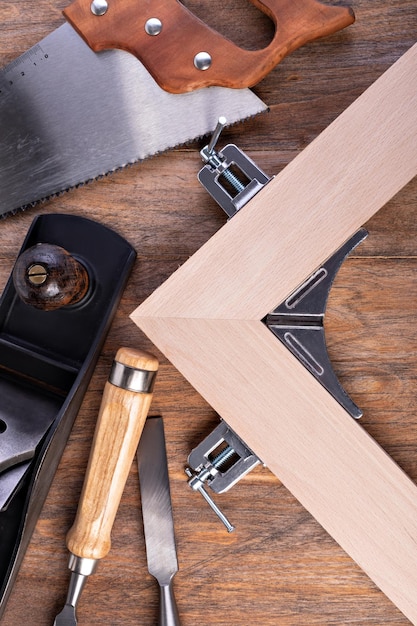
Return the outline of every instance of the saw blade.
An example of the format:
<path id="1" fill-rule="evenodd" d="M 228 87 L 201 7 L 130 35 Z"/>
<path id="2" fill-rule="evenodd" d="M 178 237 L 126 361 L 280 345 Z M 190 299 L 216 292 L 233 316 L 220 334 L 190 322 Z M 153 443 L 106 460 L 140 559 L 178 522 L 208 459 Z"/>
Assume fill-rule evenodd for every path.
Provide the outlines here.
<path id="1" fill-rule="evenodd" d="M 141 63 L 133 55 L 119 49 L 94 53 L 69 24 L 65 23 L 20 57 L 7 66 L 0 74 L 0 214 L 6 214 L 31 205 L 145 158 L 212 132 L 220 115 L 225 116 L 230 124 L 266 110 L 266 105 L 248 89 L 237 90 L 218 87 L 212 87 L 185 94 L 171 94 L 161 89 Z"/>

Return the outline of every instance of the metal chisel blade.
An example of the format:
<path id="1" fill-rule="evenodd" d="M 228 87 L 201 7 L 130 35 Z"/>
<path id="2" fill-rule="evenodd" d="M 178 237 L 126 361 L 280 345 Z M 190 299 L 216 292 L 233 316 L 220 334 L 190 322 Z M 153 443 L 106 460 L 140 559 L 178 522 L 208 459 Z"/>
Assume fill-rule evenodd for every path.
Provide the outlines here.
<path id="1" fill-rule="evenodd" d="M 158 581 L 160 585 L 168 585 L 178 568 L 169 482 L 163 421 L 161 417 L 149 417 L 146 422 L 139 445 L 137 455 L 144 527 L 147 558 L 149 571 Z"/>
<path id="2" fill-rule="evenodd" d="M 54 621 L 53 626 L 77 626 L 78 622 L 75 611 L 74 607 L 69 605 L 65 605 L 61 612 L 57 615 Z"/>
<path id="3" fill-rule="evenodd" d="M 111 50 L 94 53 L 69 24 L 65 23 L 0 72 L 0 216 L 24 208 L 145 158 L 212 132 L 219 116 L 224 115 L 232 123 L 264 111 L 267 106 L 248 89 L 231 89 L 212 87 L 185 94 L 172 94 L 162 90 L 137 58 L 123 50 Z"/>

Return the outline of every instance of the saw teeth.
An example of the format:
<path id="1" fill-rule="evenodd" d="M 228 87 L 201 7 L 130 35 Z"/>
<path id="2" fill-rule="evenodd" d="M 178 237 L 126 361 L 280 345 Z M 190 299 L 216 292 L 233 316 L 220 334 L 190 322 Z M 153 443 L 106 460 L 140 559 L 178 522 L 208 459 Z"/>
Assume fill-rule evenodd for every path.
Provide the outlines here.
<path id="1" fill-rule="evenodd" d="M 139 158 L 121 165 L 105 173 L 100 174 L 95 177 L 80 182 L 67 188 L 48 195 L 35 201 L 23 205 L 17 208 L 4 212 L 0 214 L 0 219 L 6 219 L 19 213 L 43 204 L 74 190 L 85 186 L 105 178 L 110 175 L 117 173 L 125 169 L 141 163 L 146 159 Z M 209 131 L 187 141 L 177 144 L 162 151 L 158 151 L 147 156 L 146 160 L 156 157 L 168 151 L 183 147 L 187 147 L 196 142 L 200 142 L 213 131 Z M 233 127 L 240 123 L 259 115 L 266 113 L 270 111 L 269 107 L 241 119 L 228 123 L 227 128 Z"/>

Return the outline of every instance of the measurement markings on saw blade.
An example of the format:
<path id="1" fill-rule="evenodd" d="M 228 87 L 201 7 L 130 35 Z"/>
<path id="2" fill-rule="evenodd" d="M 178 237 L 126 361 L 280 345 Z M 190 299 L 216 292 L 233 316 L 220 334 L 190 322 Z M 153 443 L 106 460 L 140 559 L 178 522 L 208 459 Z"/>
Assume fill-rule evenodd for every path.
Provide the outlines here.
<path id="1" fill-rule="evenodd" d="M 0 97 L 9 92 L 17 82 L 21 80 L 31 72 L 37 68 L 46 61 L 49 57 L 48 53 L 44 52 L 40 44 L 37 44 L 18 58 L 13 61 L 0 72 Z"/>

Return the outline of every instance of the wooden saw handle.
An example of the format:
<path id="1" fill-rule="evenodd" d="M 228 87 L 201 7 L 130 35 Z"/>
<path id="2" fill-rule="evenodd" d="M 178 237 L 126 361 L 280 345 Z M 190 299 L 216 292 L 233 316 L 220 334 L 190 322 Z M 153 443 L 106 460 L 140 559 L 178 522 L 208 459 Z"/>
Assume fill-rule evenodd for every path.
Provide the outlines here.
<path id="1" fill-rule="evenodd" d="M 116 48 L 123 49 L 135 55 L 145 66 L 163 90 L 175 93 L 181 93 L 213 85 L 236 88 L 251 87 L 263 78 L 288 54 L 305 43 L 337 31 L 353 23 L 355 18 L 353 11 L 350 7 L 324 5 L 317 0 L 250 0 L 254 5 L 268 16 L 275 24 L 275 36 L 266 48 L 254 51 L 245 50 L 231 42 L 200 20 L 177 0 L 111 0 L 103 15 L 94 15 L 91 0 L 75 0 L 64 12 L 65 17 L 94 51 Z M 199 70 L 194 63 L 195 56 L 202 52 L 209 53 L 211 60 L 210 66 Z M 145 27 L 149 18 L 157 18 L 162 25 L 159 34 L 147 34 Z"/>
<path id="2" fill-rule="evenodd" d="M 142 351 L 125 348 L 120 348 L 117 353 L 109 379 L 105 387 L 94 436 L 84 483 L 75 520 L 67 535 L 67 546 L 71 553 L 79 557 L 94 559 L 101 559 L 109 552 L 111 545 L 111 530 L 152 399 L 152 386 L 158 367 L 158 360 L 152 355 Z"/>

